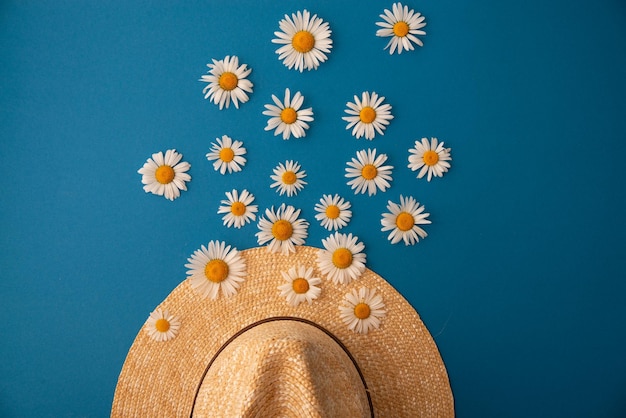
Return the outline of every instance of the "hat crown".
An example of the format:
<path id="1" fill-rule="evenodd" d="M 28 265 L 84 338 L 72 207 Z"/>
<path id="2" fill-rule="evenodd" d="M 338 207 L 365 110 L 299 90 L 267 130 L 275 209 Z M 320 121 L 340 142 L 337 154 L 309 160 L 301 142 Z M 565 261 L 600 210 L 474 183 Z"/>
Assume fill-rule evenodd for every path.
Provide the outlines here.
<path id="1" fill-rule="evenodd" d="M 193 417 L 266 417 L 270 416 L 291 417 L 363 417 L 371 415 L 366 389 L 356 366 L 341 345 L 325 332 L 313 325 L 295 320 L 282 319 L 260 323 L 230 340 L 216 356 L 211 363 L 199 389 L 193 412 Z"/>

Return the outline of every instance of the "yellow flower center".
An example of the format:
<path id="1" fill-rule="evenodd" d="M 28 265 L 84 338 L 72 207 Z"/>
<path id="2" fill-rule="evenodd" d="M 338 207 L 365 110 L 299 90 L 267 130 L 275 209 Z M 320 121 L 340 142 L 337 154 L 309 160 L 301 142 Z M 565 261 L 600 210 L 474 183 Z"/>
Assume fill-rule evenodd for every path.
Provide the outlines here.
<path id="1" fill-rule="evenodd" d="M 369 180 L 370 180 L 374 179 L 377 175 L 377 168 L 372 164 L 366 164 L 362 169 L 361 174 L 364 179 Z"/>
<path id="2" fill-rule="evenodd" d="M 395 23 L 393 27 L 393 34 L 399 37 L 404 37 L 408 34 L 410 29 L 408 24 L 407 23 L 403 21 L 398 21 L 400 22 Z"/>
<path id="3" fill-rule="evenodd" d="M 292 39 L 292 45 L 295 50 L 301 53 L 306 53 L 312 50 L 315 44 L 315 39 L 313 35 L 309 32 L 304 30 L 301 30 L 294 35 Z"/>
<path id="4" fill-rule="evenodd" d="M 410 214 L 406 212 L 401 212 L 396 218 L 396 227 L 402 231 L 407 231 L 413 228 L 415 221 L 414 217 Z"/>
<path id="5" fill-rule="evenodd" d="M 224 148 L 220 150 L 219 154 L 219 158 L 223 161 L 227 163 L 233 161 L 235 154 L 232 148 Z"/>
<path id="6" fill-rule="evenodd" d="M 340 214 L 340 210 L 338 206 L 334 205 L 330 205 L 326 208 L 325 212 L 326 216 L 330 219 L 334 219 L 338 218 Z"/>
<path id="7" fill-rule="evenodd" d="M 297 119 L 297 113 L 293 108 L 289 107 L 288 107 L 284 109 L 283 109 L 280 114 L 281 121 L 285 123 L 286 124 L 293 124 Z"/>
<path id="8" fill-rule="evenodd" d="M 155 172 L 155 177 L 158 182 L 162 184 L 168 184 L 172 182 L 175 176 L 175 172 L 173 168 L 167 165 L 162 165 L 157 168 Z"/>
<path id="9" fill-rule="evenodd" d="M 282 175 L 282 182 L 285 184 L 290 185 L 294 184 L 297 180 L 297 178 L 296 174 L 292 171 L 285 171 Z"/>
<path id="10" fill-rule="evenodd" d="M 208 262 L 205 267 L 205 274 L 206 278 L 212 282 L 216 283 L 220 283 L 228 277 L 229 269 L 228 264 L 224 261 L 220 259 L 213 259 Z"/>
<path id="11" fill-rule="evenodd" d="M 306 279 L 302 278 L 295 278 L 292 283 L 293 291 L 298 294 L 302 294 L 307 292 L 309 289 L 309 283 Z"/>
<path id="12" fill-rule="evenodd" d="M 166 332 L 170 329 L 170 325 L 169 321 L 163 318 L 156 320 L 155 326 L 156 330 L 160 332 Z"/>
<path id="13" fill-rule="evenodd" d="M 359 319 L 365 319 L 369 317 L 371 312 L 370 306 L 365 303 L 361 302 L 356 305 L 354 309 L 354 315 Z"/>
<path id="14" fill-rule="evenodd" d="M 272 235 L 278 240 L 283 241 L 288 239 L 292 236 L 293 232 L 293 226 L 289 221 L 281 219 L 275 222 L 272 227 Z"/>
<path id="15" fill-rule="evenodd" d="M 361 122 L 369 124 L 373 122 L 376 118 L 376 112 L 371 106 L 367 106 L 362 108 L 359 114 L 359 115 Z"/>
<path id="16" fill-rule="evenodd" d="M 351 251 L 345 248 L 340 248 L 335 250 L 332 256 L 332 262 L 337 268 L 344 269 L 348 267 L 352 264 L 353 259 L 353 255 Z"/>
<path id="17" fill-rule="evenodd" d="M 225 72 L 220 75 L 218 83 L 221 88 L 226 91 L 230 91 L 236 88 L 238 84 L 238 79 L 236 75 L 234 73 L 230 72 Z"/>
<path id="18" fill-rule="evenodd" d="M 236 216 L 243 216 L 246 211 L 246 206 L 242 202 L 236 202 L 232 203 L 231 208 L 231 213 Z"/>
<path id="19" fill-rule="evenodd" d="M 423 160 L 425 164 L 429 166 L 433 166 L 437 164 L 439 160 L 439 156 L 437 152 L 431 150 L 427 151 L 423 154 Z"/>

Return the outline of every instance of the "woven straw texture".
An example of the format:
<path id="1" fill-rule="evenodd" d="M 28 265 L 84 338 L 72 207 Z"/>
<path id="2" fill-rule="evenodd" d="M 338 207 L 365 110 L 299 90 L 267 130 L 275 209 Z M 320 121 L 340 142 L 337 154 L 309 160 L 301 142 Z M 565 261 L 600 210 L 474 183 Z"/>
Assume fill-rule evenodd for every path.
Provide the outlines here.
<path id="1" fill-rule="evenodd" d="M 435 343 L 416 312 L 406 300 L 380 276 L 368 269 L 359 279 L 347 285 L 337 285 L 323 279 L 321 296 L 311 304 L 303 303 L 296 307 L 289 305 L 279 292 L 278 286 L 284 283 L 280 273 L 295 265 L 311 266 L 318 277 L 323 277 L 317 268 L 317 248 L 301 246 L 295 254 L 285 255 L 271 253 L 264 247 L 250 249 L 240 252 L 246 262 L 248 275 L 236 295 L 226 298 L 221 296 L 216 300 L 203 299 L 191 289 L 188 280 L 184 280 L 159 306 L 180 318 L 181 326 L 177 337 L 167 342 L 155 342 L 141 329 L 130 349 L 119 377 L 111 413 L 111 417 L 190 417 L 208 365 L 225 343 L 243 329 L 257 322 L 276 317 L 295 317 L 312 321 L 335 336 L 352 355 L 363 375 L 370 394 L 375 417 L 454 417 L 453 398 L 446 370 Z M 380 328 L 363 335 L 350 331 L 340 318 L 338 307 L 343 304 L 345 293 L 361 287 L 375 288 L 382 296 L 387 311 Z M 218 404 L 206 409 L 208 416 L 217 415 L 222 406 L 235 398 L 231 390 L 223 392 Z M 198 394 L 198 401 L 203 396 L 204 390 Z"/>

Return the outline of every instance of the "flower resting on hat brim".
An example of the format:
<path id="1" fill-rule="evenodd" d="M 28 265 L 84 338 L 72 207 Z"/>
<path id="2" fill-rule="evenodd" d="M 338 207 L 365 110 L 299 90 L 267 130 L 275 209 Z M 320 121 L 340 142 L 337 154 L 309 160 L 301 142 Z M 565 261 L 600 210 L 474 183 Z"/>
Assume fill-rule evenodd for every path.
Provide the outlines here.
<path id="1" fill-rule="evenodd" d="M 370 289 L 363 287 L 358 290 L 354 289 L 345 295 L 344 304 L 339 307 L 341 318 L 350 330 L 363 334 L 367 334 L 370 330 L 379 328 L 382 319 L 386 313 L 385 306 L 381 296 L 377 294 L 375 289 Z"/>
<path id="2" fill-rule="evenodd" d="M 170 315 L 168 311 L 159 308 L 152 312 L 151 312 L 146 324 L 145 329 L 151 339 L 158 342 L 167 341 L 175 338 L 180 327 L 180 321 L 175 315 Z"/>
<path id="3" fill-rule="evenodd" d="M 318 286 L 321 282 L 321 278 L 313 277 L 313 268 L 309 267 L 308 268 L 302 265 L 298 265 L 290 268 L 287 272 L 280 272 L 287 283 L 278 286 L 281 296 L 285 298 L 290 305 L 296 306 L 305 301 L 311 304 L 313 300 L 319 297 L 321 290 Z"/>
<path id="4" fill-rule="evenodd" d="M 385 97 L 381 96 L 374 92 L 363 92 L 360 100 L 355 94 L 353 102 L 347 102 L 345 106 L 349 107 L 345 111 L 349 116 L 342 117 L 348 124 L 345 129 L 353 128 L 352 135 L 358 139 L 364 136 L 369 140 L 374 139 L 376 133 L 383 135 L 386 128 L 393 116 L 391 113 L 392 106 L 388 104 L 383 104 Z"/>
<path id="5" fill-rule="evenodd" d="M 180 190 L 187 190 L 186 183 L 190 181 L 192 177 L 186 172 L 190 169 L 190 164 L 186 162 L 181 162 L 182 156 L 173 149 L 166 151 L 165 155 L 161 152 L 152 154 L 152 158 L 147 159 L 142 168 L 137 171 L 142 175 L 143 188 L 146 193 L 150 193 L 161 196 L 165 196 L 165 198 L 172 201 L 180 196 Z"/>
<path id="6" fill-rule="evenodd" d="M 217 213 L 219 214 L 226 213 L 222 218 L 224 225 L 230 228 L 232 226 L 239 229 L 246 224 L 256 220 L 256 214 L 258 211 L 258 205 L 251 205 L 255 198 L 253 194 L 244 189 L 241 193 L 234 189 L 230 192 L 226 192 L 227 199 L 221 201 L 223 206 L 220 206 Z"/>
<path id="7" fill-rule="evenodd" d="M 246 158 L 242 156 L 246 154 L 246 149 L 241 141 L 235 140 L 224 134 L 221 139 L 216 137 L 217 144 L 212 142 L 211 151 L 205 155 L 208 161 L 214 161 L 213 166 L 216 171 L 219 170 L 222 175 L 228 170 L 228 173 L 241 171 L 246 162 Z"/>
<path id="8" fill-rule="evenodd" d="M 226 297 L 236 294 L 241 282 L 243 282 L 246 275 L 246 265 L 244 260 L 237 249 L 218 241 L 209 241 L 208 248 L 203 245 L 200 249 L 195 251 L 193 255 L 187 259 L 189 263 L 184 266 L 188 268 L 187 274 L 190 284 L 193 290 L 201 296 L 213 300 L 217 298 L 220 291 Z"/>
<path id="9" fill-rule="evenodd" d="M 392 181 L 391 173 L 393 166 L 387 165 L 383 165 L 387 159 L 387 154 L 376 155 L 376 149 L 361 150 L 357 152 L 357 158 L 352 158 L 352 161 L 347 163 L 345 178 L 352 178 L 347 184 L 355 191 L 355 194 L 361 193 L 363 194 L 367 191 L 369 196 L 375 195 L 379 188 L 383 193 L 390 185 L 389 181 Z"/>
<path id="10" fill-rule="evenodd" d="M 358 237 L 352 235 L 336 232 L 325 239 L 322 239 L 322 243 L 325 249 L 319 249 L 317 257 L 317 265 L 322 274 L 335 283 L 345 285 L 359 278 L 365 270 L 366 255 L 363 251 L 365 247 L 363 243 L 358 241 Z"/>
<path id="11" fill-rule="evenodd" d="M 425 207 L 420 205 L 413 197 L 404 198 L 401 194 L 399 204 L 389 201 L 387 207 L 390 213 L 383 213 L 381 221 L 383 232 L 391 230 L 388 239 L 394 244 L 404 241 L 405 245 L 413 245 L 418 242 L 420 238 L 424 239 L 428 234 L 418 225 L 431 224 L 431 221 L 426 218 L 431 214 L 424 212 Z"/>
<path id="12" fill-rule="evenodd" d="M 306 131 L 309 127 L 308 122 L 314 121 L 312 108 L 301 109 L 304 99 L 300 92 L 296 92 L 291 99 L 290 89 L 285 89 L 285 94 L 283 103 L 277 96 L 272 95 L 272 99 L 276 105 L 268 104 L 264 105 L 267 110 L 262 111 L 263 115 L 270 116 L 264 131 L 274 130 L 274 135 L 276 136 L 282 133 L 284 140 L 288 140 L 292 134 L 296 138 L 306 137 Z"/>
<path id="13" fill-rule="evenodd" d="M 276 50 L 280 60 L 290 69 L 295 68 L 301 72 L 305 69 L 310 70 L 318 68 L 319 64 L 327 60 L 326 54 L 330 53 L 332 46 L 331 31 L 327 22 L 325 22 L 315 14 L 312 17 L 309 11 L 305 10 L 294 13 L 290 18 L 287 14 L 279 23 L 280 31 L 273 32 L 277 38 L 273 39 L 272 43 L 283 45 Z"/>
<path id="14" fill-rule="evenodd" d="M 427 173 L 427 180 L 430 181 L 433 176 L 438 177 L 442 177 L 445 172 L 450 168 L 451 155 L 450 154 L 451 148 L 444 148 L 444 141 L 438 143 L 437 137 L 432 137 L 430 141 L 426 138 L 422 138 L 421 142 L 416 140 L 414 148 L 409 149 L 410 154 L 408 158 L 409 163 L 408 167 L 413 171 L 420 170 L 416 178 L 423 178 Z"/>
<path id="15" fill-rule="evenodd" d="M 302 170 L 299 163 L 290 160 L 285 162 L 285 164 L 279 163 L 279 165 L 273 169 L 274 174 L 270 178 L 275 181 L 269 186 L 272 188 L 277 188 L 277 190 L 281 196 L 285 193 L 290 197 L 297 194 L 300 190 L 302 190 L 307 183 L 303 180 L 306 176 L 306 172 Z"/>
<path id="16" fill-rule="evenodd" d="M 265 216 L 259 219 L 258 227 L 260 231 L 256 233 L 259 246 L 269 242 L 267 247 L 268 251 L 287 255 L 291 253 L 295 253 L 295 245 L 303 245 L 308 235 L 308 228 L 309 224 L 306 220 L 298 218 L 301 210 L 297 209 L 290 205 L 287 206 L 283 203 L 275 212 L 273 208 L 265 210 Z"/>
<path id="17" fill-rule="evenodd" d="M 316 219 L 321 222 L 321 226 L 330 231 L 340 229 L 346 226 L 349 222 L 352 216 L 351 203 L 345 200 L 337 194 L 333 196 L 329 195 L 325 195 L 320 199 L 320 203 L 315 203 L 315 211 L 319 212 L 315 216 Z"/>
<path id="18" fill-rule="evenodd" d="M 239 65 L 239 58 L 236 56 L 227 56 L 222 60 L 217 60 L 213 59 L 213 64 L 206 64 L 209 68 L 209 75 L 203 75 L 199 81 L 209 83 L 203 90 L 206 99 L 210 99 L 214 103 L 222 110 L 224 107 L 228 108 L 231 101 L 237 109 L 239 106 L 239 102 L 244 103 L 249 100 L 248 93 L 252 93 L 253 84 L 246 78 L 250 74 L 252 70 L 248 68 L 246 64 Z"/>
<path id="19" fill-rule="evenodd" d="M 380 37 L 392 37 L 384 49 L 390 48 L 388 53 L 392 54 L 397 50 L 398 54 L 401 54 L 403 50 L 414 50 L 413 43 L 423 47 L 422 41 L 416 35 L 426 35 L 426 32 L 420 29 L 426 26 L 425 17 L 399 2 L 392 5 L 392 11 L 385 9 L 383 14 L 379 16 L 385 21 L 375 23 L 382 28 L 377 30 L 376 35 Z"/>

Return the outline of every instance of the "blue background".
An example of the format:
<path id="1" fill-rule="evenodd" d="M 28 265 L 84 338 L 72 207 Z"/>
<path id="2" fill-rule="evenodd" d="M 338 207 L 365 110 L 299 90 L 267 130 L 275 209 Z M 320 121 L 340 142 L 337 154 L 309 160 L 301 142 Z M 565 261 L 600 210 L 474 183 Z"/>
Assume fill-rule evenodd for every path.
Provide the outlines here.
<path id="1" fill-rule="evenodd" d="M 383 50 L 387 40 L 375 37 L 377 17 L 392 1 L 255 1 L 155 2 L 3 1 L 0 5 L 0 178 L 0 313 L 0 416 L 93 417 L 108 416 L 118 375 L 130 345 L 148 315 L 185 276 L 185 259 L 201 245 L 218 238 L 243 249 L 256 246 L 254 223 L 239 230 L 223 228 L 217 209 L 225 191 L 246 188 L 255 194 L 260 209 L 286 202 L 302 209 L 302 216 L 311 222 L 307 244 L 319 247 L 327 232 L 315 221 L 313 207 L 323 193 L 338 193 L 353 203 L 354 215 L 348 229 L 365 243 L 369 267 L 387 279 L 415 306 L 437 342 L 449 373 L 459 417 L 614 417 L 626 415 L 625 296 L 626 284 L 623 160 L 626 150 L 626 4 L 621 0 L 504 2 L 494 0 L 407 2 L 427 17 L 425 47 L 393 57 Z M 331 23 L 334 45 L 328 61 L 312 72 L 290 71 L 277 59 L 271 39 L 283 15 L 307 8 Z M 254 92 L 247 104 L 222 111 L 203 98 L 201 78 L 209 61 L 234 54 L 251 67 Z M 191 163 L 189 190 L 174 202 L 143 192 L 138 169 L 153 152 L 175 148 Z M 281 95 L 285 87 L 301 91 L 316 115 L 306 139 L 285 141 L 264 130 L 267 118 L 260 113 L 273 94 Z M 432 215 L 427 238 L 415 246 L 391 245 L 379 225 L 388 200 L 398 201 L 400 194 L 415 196 Z M 364 90 L 385 95 L 395 117 L 385 135 L 371 141 L 353 139 L 341 118 L 347 101 Z M 358 150 L 371 147 L 388 154 L 394 168 L 392 188 L 375 196 L 353 195 L 343 176 L 345 164 Z M 406 166 L 407 150 L 422 136 L 436 136 L 452 148 L 452 170 L 442 178 L 418 180 Z M 204 157 L 216 137 L 226 134 L 245 143 L 249 161 L 242 172 L 221 177 Z M 269 185 L 272 168 L 287 159 L 297 159 L 307 172 L 308 186 L 295 198 L 280 197 Z"/>

